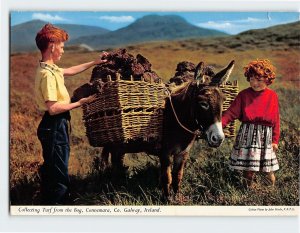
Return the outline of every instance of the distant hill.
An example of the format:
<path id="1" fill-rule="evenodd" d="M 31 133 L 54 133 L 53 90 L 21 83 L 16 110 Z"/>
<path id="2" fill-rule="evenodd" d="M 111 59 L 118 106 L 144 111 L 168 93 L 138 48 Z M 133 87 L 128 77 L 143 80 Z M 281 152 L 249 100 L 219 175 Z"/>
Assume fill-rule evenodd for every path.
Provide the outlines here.
<path id="1" fill-rule="evenodd" d="M 24 52 L 36 50 L 35 39 L 36 34 L 47 22 L 39 20 L 33 20 L 28 22 L 17 25 L 11 27 L 10 37 L 11 47 L 11 52 Z M 109 32 L 109 30 L 99 27 L 82 25 L 64 24 L 54 24 L 57 26 L 67 31 L 70 37 L 70 41 L 84 35 L 93 35 L 95 34 L 100 35 Z"/>
<path id="2" fill-rule="evenodd" d="M 297 21 L 297 22 L 286 24 L 279 25 L 270 27 L 266 29 L 249 30 L 241 33 L 235 37 L 232 37 L 236 39 L 240 39 L 243 41 L 248 42 L 252 41 L 254 45 L 259 46 L 263 44 L 278 45 L 278 46 L 286 44 L 287 45 L 299 47 L 300 39 L 300 21 Z M 250 38 L 255 38 L 255 40 L 254 40 Z"/>
<path id="3" fill-rule="evenodd" d="M 147 15 L 137 20 L 133 23 L 128 26 L 115 31 L 110 32 L 106 34 L 101 35 L 87 36 L 81 37 L 72 41 L 71 40 L 71 44 L 79 44 L 84 43 L 94 48 L 101 49 L 110 47 L 114 47 L 131 44 L 145 42 L 149 41 L 170 40 L 185 38 L 200 37 L 223 36 L 228 34 L 220 31 L 201 28 L 193 25 L 189 23 L 181 17 L 173 15 L 164 16 L 152 15 Z"/>
<path id="4" fill-rule="evenodd" d="M 291 23 L 278 25 L 263 29 L 248 30 L 237 35 L 225 37 L 206 39 L 196 39 L 186 40 L 182 42 L 182 43 L 185 48 L 196 49 L 195 47 L 208 48 L 212 48 L 216 51 L 221 53 L 228 49 L 242 50 L 257 49 L 282 49 L 295 48 L 300 49 L 300 21 Z"/>

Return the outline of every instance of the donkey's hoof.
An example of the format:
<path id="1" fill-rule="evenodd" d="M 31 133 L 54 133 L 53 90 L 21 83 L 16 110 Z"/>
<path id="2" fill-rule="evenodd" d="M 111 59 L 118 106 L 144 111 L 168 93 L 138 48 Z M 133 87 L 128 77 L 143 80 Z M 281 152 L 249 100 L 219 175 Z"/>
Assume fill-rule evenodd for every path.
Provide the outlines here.
<path id="1" fill-rule="evenodd" d="M 168 204 L 172 203 L 172 197 L 170 195 L 166 196 L 167 195 L 161 195 L 160 201 L 164 204 Z"/>

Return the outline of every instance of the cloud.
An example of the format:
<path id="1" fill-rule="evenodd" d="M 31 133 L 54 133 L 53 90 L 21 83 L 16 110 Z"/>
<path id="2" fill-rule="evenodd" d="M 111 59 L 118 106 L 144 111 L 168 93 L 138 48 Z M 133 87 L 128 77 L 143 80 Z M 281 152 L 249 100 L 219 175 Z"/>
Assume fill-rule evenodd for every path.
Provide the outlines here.
<path id="1" fill-rule="evenodd" d="M 208 26 L 216 28 L 230 28 L 236 26 L 234 25 L 239 25 L 243 24 L 247 25 L 248 24 L 260 22 L 266 21 L 265 19 L 253 18 L 249 17 L 246 19 L 233 20 L 219 21 L 210 21 L 196 24 L 199 26 Z"/>
<path id="2" fill-rule="evenodd" d="M 111 22 L 112 23 L 125 23 L 132 22 L 136 19 L 134 17 L 130 16 L 103 16 L 99 17 L 99 19 Z"/>
<path id="3" fill-rule="evenodd" d="M 197 24 L 198 26 L 205 27 L 222 29 L 229 28 L 233 26 L 232 23 L 226 21 L 222 22 L 208 21 L 209 22 L 201 23 Z"/>
<path id="4" fill-rule="evenodd" d="M 195 24 L 200 27 L 208 28 L 225 31 L 226 32 L 231 34 L 233 33 L 234 34 L 242 31 L 247 30 L 256 26 L 256 28 L 259 22 L 262 26 L 263 25 L 269 21 L 267 19 L 253 18 L 249 17 L 245 19 L 230 20 L 218 21 L 209 21 Z"/>
<path id="5" fill-rule="evenodd" d="M 247 19 L 235 20 L 229 22 L 236 23 L 249 23 L 258 22 L 262 22 L 267 21 L 265 17 L 265 19 L 256 18 L 248 17 Z"/>
<path id="6" fill-rule="evenodd" d="M 54 16 L 50 14 L 38 13 L 33 13 L 32 15 L 32 19 L 37 19 L 45 21 L 67 21 L 67 19 L 65 19 L 57 15 L 54 15 Z"/>
<path id="7" fill-rule="evenodd" d="M 235 27 L 236 29 L 236 26 L 230 22 L 226 21 L 221 22 L 209 21 L 208 22 L 200 23 L 197 24 L 197 26 L 204 28 L 214 29 L 217 30 L 226 32 L 231 34 L 236 32 Z"/>

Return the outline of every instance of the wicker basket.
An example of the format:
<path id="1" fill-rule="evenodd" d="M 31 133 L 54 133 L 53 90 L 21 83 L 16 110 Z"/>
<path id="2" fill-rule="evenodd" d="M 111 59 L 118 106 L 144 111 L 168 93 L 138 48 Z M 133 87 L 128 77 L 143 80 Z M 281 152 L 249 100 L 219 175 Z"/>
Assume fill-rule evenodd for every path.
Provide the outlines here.
<path id="1" fill-rule="evenodd" d="M 92 103 L 83 105 L 83 118 L 86 129 L 86 134 L 89 140 L 90 145 L 96 147 L 101 147 L 108 144 L 115 143 L 125 143 L 137 141 L 159 142 L 162 136 L 163 116 L 163 112 L 165 105 L 165 100 L 167 95 L 163 84 L 159 83 L 151 83 L 143 81 L 123 80 L 118 76 L 117 80 L 112 81 L 108 76 L 108 80 L 104 85 L 101 93 L 97 94 L 96 100 Z M 220 87 L 226 97 L 224 105 L 224 111 L 228 108 L 238 92 L 238 85 L 236 80 L 233 84 L 229 83 Z M 235 136 L 235 123 L 233 122 L 224 129 L 225 137 L 231 137 Z"/>
<path id="2" fill-rule="evenodd" d="M 96 100 L 92 103 L 83 105 L 83 119 L 85 123 L 87 137 L 88 137 L 90 145 L 97 147 L 112 143 L 125 143 L 136 140 L 151 141 L 160 141 L 162 136 L 163 110 L 165 106 L 165 99 L 166 95 L 164 85 L 160 83 L 151 83 L 143 81 L 132 81 L 124 80 L 119 77 L 114 81 L 109 81 L 104 84 L 102 93 L 99 93 Z"/>
<path id="3" fill-rule="evenodd" d="M 221 85 L 220 88 L 225 95 L 226 99 L 223 105 L 223 113 L 228 108 L 237 95 L 239 91 L 238 86 L 238 81 L 236 80 L 231 83 L 232 82 L 228 82 L 224 85 Z M 234 137 L 236 134 L 236 121 L 234 121 L 229 124 L 223 129 L 224 133 L 227 138 Z"/>

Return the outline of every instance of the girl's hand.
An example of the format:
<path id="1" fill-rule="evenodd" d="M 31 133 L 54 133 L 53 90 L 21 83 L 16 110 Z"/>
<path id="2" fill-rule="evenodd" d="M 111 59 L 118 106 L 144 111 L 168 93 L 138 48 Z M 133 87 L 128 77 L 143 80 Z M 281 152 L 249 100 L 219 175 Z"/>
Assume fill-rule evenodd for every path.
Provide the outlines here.
<path id="1" fill-rule="evenodd" d="M 274 152 L 276 152 L 278 149 L 278 144 L 272 143 L 272 147 Z"/>
<path id="2" fill-rule="evenodd" d="M 92 95 L 88 97 L 82 98 L 78 101 L 80 103 L 80 107 L 81 106 L 86 103 L 90 103 L 94 101 L 95 100 L 97 95 L 95 94 L 93 95 Z"/>

